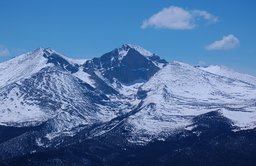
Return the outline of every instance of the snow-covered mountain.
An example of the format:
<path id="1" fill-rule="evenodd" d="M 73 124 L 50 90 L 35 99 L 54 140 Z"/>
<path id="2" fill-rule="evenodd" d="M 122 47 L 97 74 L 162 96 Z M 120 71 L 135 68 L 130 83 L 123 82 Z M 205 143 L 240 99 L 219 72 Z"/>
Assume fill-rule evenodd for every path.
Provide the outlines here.
<path id="1" fill-rule="evenodd" d="M 0 75 L 3 76 L 0 92 L 0 102 L 1 106 L 0 111 L 0 125 L 12 127 L 26 127 L 37 126 L 43 124 L 46 126 L 48 131 L 47 136 L 51 138 L 62 134 L 66 135 L 68 134 L 72 135 L 72 130 L 80 126 L 88 126 L 108 121 L 115 117 L 119 109 L 119 104 L 115 102 L 109 102 L 109 98 L 100 91 L 96 89 L 90 80 L 88 73 L 84 72 L 80 74 L 82 66 L 80 66 L 69 59 L 51 49 L 37 49 L 34 52 L 22 55 L 0 65 L 3 70 L 1 70 Z M 85 80 L 86 75 L 88 78 Z"/>
<path id="2" fill-rule="evenodd" d="M 143 139 L 147 139 L 153 137 L 160 138 L 159 135 L 167 136 L 176 130 L 185 129 L 191 130 L 191 126 L 195 117 L 209 112 L 216 111 L 220 112 L 223 116 L 229 119 L 233 122 L 233 125 L 242 129 L 255 128 L 256 122 L 256 86 L 239 79 L 231 78 L 213 74 L 184 63 L 178 62 L 174 62 L 169 64 L 157 73 L 147 82 L 140 88 L 140 93 L 145 93 L 143 101 L 142 110 L 128 119 L 128 123 L 132 125 L 133 136 L 147 136 Z"/>
<path id="3" fill-rule="evenodd" d="M 144 145 L 152 143 L 159 140 L 164 141 L 182 132 L 187 132 L 198 137 L 205 126 L 225 125 L 225 129 L 233 133 L 252 130 L 256 128 L 256 78 L 246 74 L 242 74 L 221 66 L 197 67 L 177 61 L 169 63 L 155 54 L 136 45 L 126 44 L 99 57 L 85 60 L 75 60 L 67 57 L 49 48 L 40 48 L 32 52 L 18 56 L 6 62 L 0 63 L 0 134 L 0 157 L 5 159 L 32 153 L 47 151 L 53 148 L 61 148 L 86 142 L 103 140 L 104 146 L 112 145 L 114 140 L 119 142 L 117 147 Z M 216 133 L 221 132 L 223 127 L 217 127 Z M 212 119 L 216 119 L 216 124 L 212 123 Z"/>

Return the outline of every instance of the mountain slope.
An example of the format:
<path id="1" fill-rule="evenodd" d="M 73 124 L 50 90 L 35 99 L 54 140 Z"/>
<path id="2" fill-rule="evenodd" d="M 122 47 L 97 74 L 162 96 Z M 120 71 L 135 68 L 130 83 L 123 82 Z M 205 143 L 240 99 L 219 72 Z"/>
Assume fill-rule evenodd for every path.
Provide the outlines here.
<path id="1" fill-rule="evenodd" d="M 20 56 L 3 63 L 0 64 L 0 75 L 1 79 L 0 82 L 0 87 L 2 87 L 9 84 L 20 80 L 21 79 L 26 78 L 39 71 L 43 68 L 51 65 L 52 64 L 47 64 L 47 59 L 43 58 L 42 59 L 43 53 L 40 49 L 36 50 L 36 51 L 21 55 Z"/>
<path id="2" fill-rule="evenodd" d="M 96 123 L 101 123 L 109 120 L 115 117 L 119 109 L 119 104 L 115 102 L 109 102 L 109 98 L 100 91 L 94 88 L 90 83 L 74 75 L 79 71 L 79 65 L 71 63 L 65 57 L 50 49 L 38 49 L 35 52 L 23 55 L 1 65 L 6 68 L 1 72 L 1 75 L 8 71 L 12 71 L 8 76 L 4 77 L 5 81 L 0 90 L 0 102 L 1 106 L 0 111 L 0 125 L 5 126 L 21 127 L 36 126 L 46 123 L 50 125 L 50 129 L 48 132 L 57 135 L 62 134 L 62 132 L 72 132 L 73 128 L 83 125 L 92 125 Z M 18 66 L 16 70 L 12 70 L 17 67 L 9 64 L 14 64 Z M 19 77 L 15 77 L 18 73 Z"/>
<path id="3" fill-rule="evenodd" d="M 254 128 L 256 123 L 255 116 L 256 118 L 256 87 L 254 85 L 230 78 L 216 75 L 196 68 L 187 64 L 179 62 L 175 62 L 168 65 L 156 74 L 147 82 L 142 86 L 139 93 L 144 94 L 142 110 L 129 118 L 127 123 L 131 125 L 132 137 L 133 135 L 132 142 L 142 135 L 141 139 L 146 142 L 156 138 L 157 139 L 162 139 L 161 136 L 165 137 L 178 130 L 183 129 L 191 129 L 189 126 L 193 125 L 193 118 L 202 114 L 213 111 L 220 111 L 222 115 L 228 118 L 235 124 L 232 125 L 242 128 Z"/>
<path id="4" fill-rule="evenodd" d="M 235 71 L 224 66 L 212 65 L 205 67 L 198 67 L 203 70 L 217 75 L 224 76 L 229 78 L 236 79 L 242 81 L 246 83 L 250 83 L 251 84 L 256 85 L 256 77 L 246 74 L 239 73 Z"/>

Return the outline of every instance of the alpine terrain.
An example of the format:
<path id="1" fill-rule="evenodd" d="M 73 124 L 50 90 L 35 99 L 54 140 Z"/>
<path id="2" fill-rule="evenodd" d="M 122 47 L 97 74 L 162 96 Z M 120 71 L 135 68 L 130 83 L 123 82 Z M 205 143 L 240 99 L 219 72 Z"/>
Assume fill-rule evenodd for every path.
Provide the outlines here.
<path id="1" fill-rule="evenodd" d="M 250 75 L 239 73 L 224 66 L 193 66 L 180 62 L 168 62 L 157 55 L 138 46 L 126 44 L 101 56 L 92 59 L 78 60 L 71 59 L 49 48 L 40 48 L 28 53 L 16 57 L 0 64 L 0 165 L 8 166 L 17 165 L 90 165 L 94 166 L 107 165 L 125 165 L 129 166 L 138 165 L 190 165 L 194 166 L 207 165 L 216 165 L 220 166 L 229 165 L 256 165 L 256 77 Z"/>

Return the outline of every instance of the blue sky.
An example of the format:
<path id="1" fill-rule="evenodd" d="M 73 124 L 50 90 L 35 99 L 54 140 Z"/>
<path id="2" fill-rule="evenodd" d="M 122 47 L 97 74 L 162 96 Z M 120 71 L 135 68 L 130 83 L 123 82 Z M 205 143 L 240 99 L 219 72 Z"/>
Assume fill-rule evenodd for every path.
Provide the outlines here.
<path id="1" fill-rule="evenodd" d="M 155 53 L 169 61 L 176 60 L 192 64 L 221 64 L 235 69 L 239 71 L 250 73 L 256 75 L 256 9 L 255 11 L 256 1 L 252 0 L 234 0 L 230 1 L 216 0 L 125 0 L 42 0 L 0 0 L 0 62 L 11 58 L 25 52 L 33 50 L 39 47 L 50 47 L 72 58 L 90 58 L 101 55 L 125 43 L 137 44 Z"/>

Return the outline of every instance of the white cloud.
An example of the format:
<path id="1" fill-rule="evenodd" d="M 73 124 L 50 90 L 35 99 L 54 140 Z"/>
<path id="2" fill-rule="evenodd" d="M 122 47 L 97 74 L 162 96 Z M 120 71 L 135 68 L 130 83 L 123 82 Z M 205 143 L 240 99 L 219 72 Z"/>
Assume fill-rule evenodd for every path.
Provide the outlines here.
<path id="1" fill-rule="evenodd" d="M 207 50 L 228 50 L 236 48 L 240 46 L 240 42 L 238 38 L 231 34 L 226 36 L 225 36 L 220 40 L 214 42 L 206 47 Z"/>
<path id="2" fill-rule="evenodd" d="M 196 27 L 196 24 L 198 20 L 202 19 L 210 22 L 214 22 L 219 21 L 217 17 L 211 14 L 206 11 L 196 10 L 186 10 L 182 8 L 174 6 L 170 6 L 169 8 L 165 8 L 159 12 L 155 14 L 148 19 L 143 21 L 141 28 L 146 29 L 144 28 L 153 27 L 157 28 L 174 29 L 181 29 L 183 30 L 188 29 L 192 29 Z"/>
<path id="3" fill-rule="evenodd" d="M 5 47 L 2 45 L 0 45 L 0 56 L 6 56 L 10 55 L 10 51 Z"/>
<path id="4" fill-rule="evenodd" d="M 210 22 L 217 22 L 218 20 L 219 19 L 215 16 L 211 14 L 206 11 L 198 10 L 195 10 L 191 11 L 191 12 L 195 19 L 196 18 L 200 18 L 200 17 L 204 19 L 205 20 L 209 21 Z"/>

